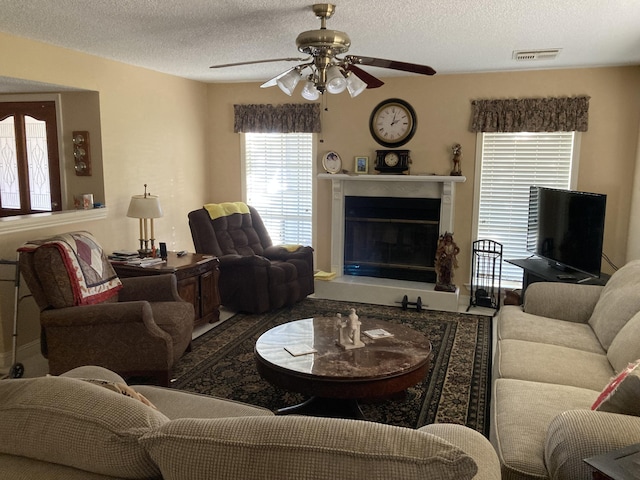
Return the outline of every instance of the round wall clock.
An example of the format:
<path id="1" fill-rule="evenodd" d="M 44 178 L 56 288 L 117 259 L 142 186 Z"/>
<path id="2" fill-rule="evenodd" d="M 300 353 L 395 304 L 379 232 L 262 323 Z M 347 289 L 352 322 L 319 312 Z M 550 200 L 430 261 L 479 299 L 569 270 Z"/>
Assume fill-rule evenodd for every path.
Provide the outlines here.
<path id="1" fill-rule="evenodd" d="M 401 99 L 393 98 L 380 102 L 374 109 L 371 114 L 369 124 L 370 132 L 374 139 L 380 144 L 386 147 L 393 148 L 401 146 L 405 144 L 412 138 L 415 133 L 417 123 L 417 119 L 415 111 L 409 103 Z"/>

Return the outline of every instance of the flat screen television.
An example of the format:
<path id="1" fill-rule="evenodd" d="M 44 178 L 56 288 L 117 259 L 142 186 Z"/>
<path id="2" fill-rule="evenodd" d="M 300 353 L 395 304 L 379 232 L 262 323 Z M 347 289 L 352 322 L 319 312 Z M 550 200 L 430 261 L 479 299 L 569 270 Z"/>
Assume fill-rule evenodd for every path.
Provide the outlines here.
<path id="1" fill-rule="evenodd" d="M 606 195 L 593 193 L 531 186 L 530 190 L 527 239 L 527 250 L 537 256 L 547 260 L 550 266 L 563 270 L 577 270 L 594 277 L 600 277 L 606 203 Z"/>

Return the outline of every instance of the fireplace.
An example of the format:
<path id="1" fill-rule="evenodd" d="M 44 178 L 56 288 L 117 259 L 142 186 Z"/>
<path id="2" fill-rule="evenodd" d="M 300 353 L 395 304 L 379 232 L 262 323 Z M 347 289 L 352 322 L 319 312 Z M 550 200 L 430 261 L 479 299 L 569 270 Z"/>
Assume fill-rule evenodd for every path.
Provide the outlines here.
<path id="1" fill-rule="evenodd" d="M 423 198 L 377 197 L 345 196 L 344 274 L 434 283 L 436 279 L 434 268 L 434 263 L 439 233 L 440 199 Z"/>
<path id="2" fill-rule="evenodd" d="M 321 298 L 386 305 L 397 305 L 406 294 L 412 302 L 420 295 L 424 308 L 457 312 L 459 289 L 452 293 L 435 291 L 435 274 L 433 267 L 438 236 L 446 231 L 454 233 L 455 184 L 467 180 L 464 176 L 410 175 L 373 175 L 321 174 L 317 178 L 331 181 L 331 271 L 337 274 L 333 281 L 315 281 L 315 296 Z M 405 204 L 397 210 L 404 213 L 389 214 L 386 210 L 389 205 L 394 208 L 397 204 Z M 411 214 L 418 218 L 406 218 Z"/>

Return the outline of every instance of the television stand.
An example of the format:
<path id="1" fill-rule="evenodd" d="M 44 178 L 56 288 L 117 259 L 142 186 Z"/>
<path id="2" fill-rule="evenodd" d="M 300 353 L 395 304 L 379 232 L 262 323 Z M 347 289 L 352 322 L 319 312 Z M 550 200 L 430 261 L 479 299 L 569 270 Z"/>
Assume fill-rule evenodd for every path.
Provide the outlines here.
<path id="1" fill-rule="evenodd" d="M 603 273 L 597 278 L 592 277 L 579 271 L 569 270 L 565 268 L 562 270 L 550 265 L 548 261 L 540 258 L 527 258 L 525 259 L 505 259 L 506 262 L 517 266 L 523 269 L 523 295 L 529 285 L 536 282 L 548 282 L 575 283 L 591 285 L 605 285 L 611 276 Z"/>

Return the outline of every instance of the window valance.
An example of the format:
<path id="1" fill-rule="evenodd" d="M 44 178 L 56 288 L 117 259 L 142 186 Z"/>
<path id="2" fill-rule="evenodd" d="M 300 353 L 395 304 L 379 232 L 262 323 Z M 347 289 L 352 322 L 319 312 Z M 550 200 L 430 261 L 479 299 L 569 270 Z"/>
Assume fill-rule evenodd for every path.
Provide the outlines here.
<path id="1" fill-rule="evenodd" d="M 257 133 L 317 133 L 321 131 L 320 114 L 320 103 L 306 103 L 304 104 L 283 104 L 279 105 L 261 104 L 234 105 L 234 133 L 244 133 L 248 132 Z"/>
<path id="2" fill-rule="evenodd" d="M 588 128 L 588 120 L 589 96 L 579 96 L 577 97 L 558 97 L 514 99 L 472 100 L 472 116 L 471 131 L 476 132 L 539 132 L 572 131 L 586 132 Z"/>

